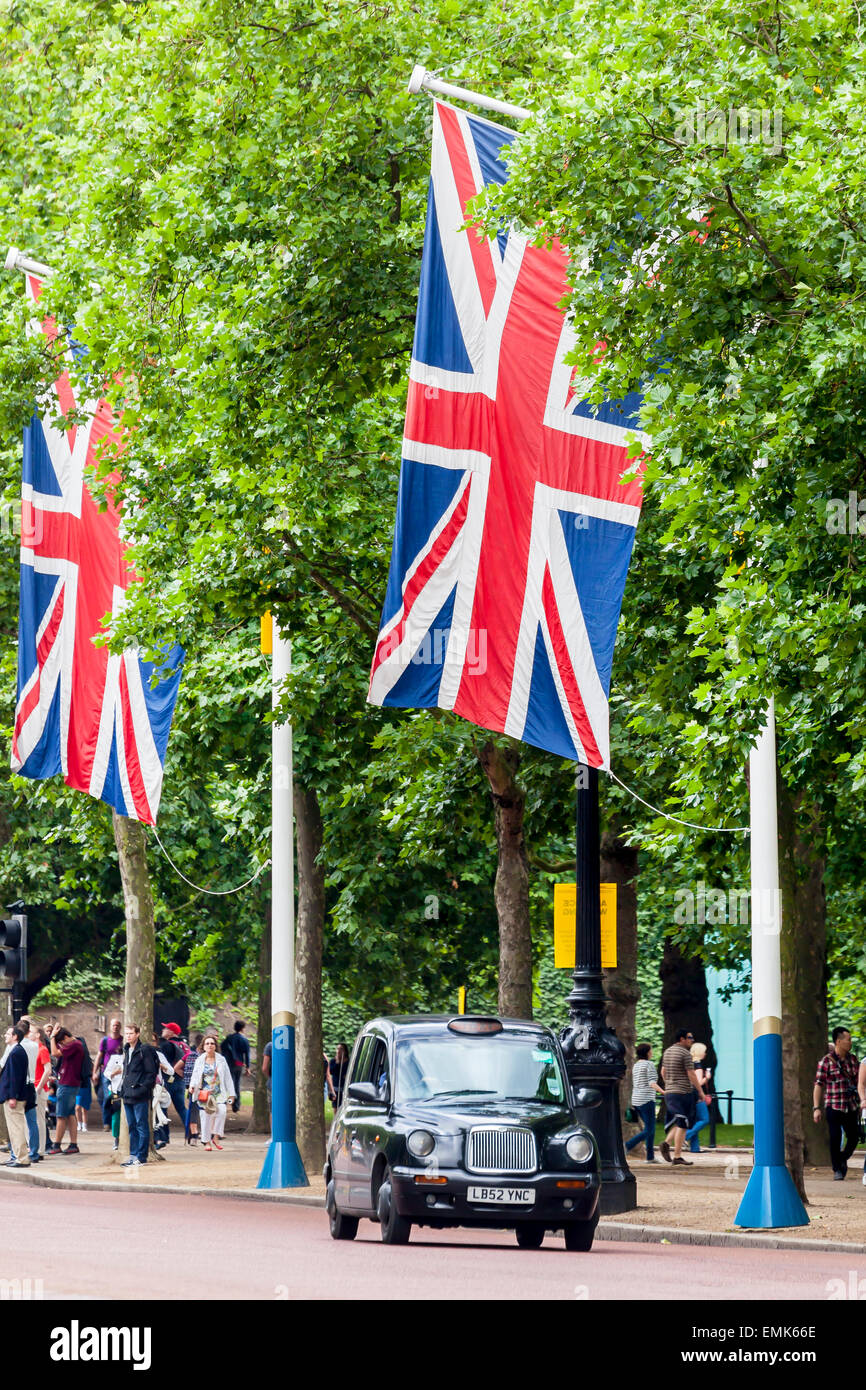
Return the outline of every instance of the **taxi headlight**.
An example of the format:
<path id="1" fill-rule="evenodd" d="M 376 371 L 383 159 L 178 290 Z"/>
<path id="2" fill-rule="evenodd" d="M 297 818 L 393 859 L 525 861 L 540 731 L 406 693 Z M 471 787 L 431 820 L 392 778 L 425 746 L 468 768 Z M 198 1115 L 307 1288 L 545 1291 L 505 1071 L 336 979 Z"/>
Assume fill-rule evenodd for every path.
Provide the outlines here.
<path id="1" fill-rule="evenodd" d="M 566 1150 L 569 1157 L 576 1162 L 587 1162 L 593 1155 L 593 1145 L 590 1138 L 582 1134 L 572 1134 L 567 1141 Z"/>
<path id="2" fill-rule="evenodd" d="M 414 1130 L 407 1138 L 407 1148 L 412 1157 L 425 1158 L 431 1154 L 435 1146 L 434 1136 L 426 1130 Z"/>

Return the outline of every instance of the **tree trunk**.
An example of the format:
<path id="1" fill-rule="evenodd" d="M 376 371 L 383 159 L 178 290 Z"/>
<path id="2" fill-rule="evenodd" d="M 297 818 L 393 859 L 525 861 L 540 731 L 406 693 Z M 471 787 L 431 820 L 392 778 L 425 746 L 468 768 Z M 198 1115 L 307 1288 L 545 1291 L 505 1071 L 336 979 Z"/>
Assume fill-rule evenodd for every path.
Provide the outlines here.
<path id="1" fill-rule="evenodd" d="M 479 760 L 489 782 L 494 805 L 498 860 L 494 894 L 499 926 L 499 974 L 498 1007 L 501 1015 L 528 1019 L 532 1018 L 532 948 L 529 910 L 528 865 L 524 836 L 525 793 L 516 780 L 520 757 L 519 749 L 515 746 L 504 748 L 488 739 L 480 749 Z"/>
<path id="2" fill-rule="evenodd" d="M 664 1020 L 664 1047 L 671 1045 L 678 1029 L 684 1027 L 694 1034 L 695 1041 L 705 1043 L 707 1047 L 706 1064 L 712 1068 L 715 1079 L 717 1061 L 712 1038 L 712 1028 L 709 1015 L 709 1001 L 703 962 L 698 957 L 686 957 L 672 939 L 666 937 L 659 974 L 662 983 L 661 1004 Z"/>
<path id="3" fill-rule="evenodd" d="M 781 937 L 783 1080 L 787 1163 L 804 1201 L 803 1166 L 830 1166 L 827 1124 L 815 1125 L 812 1118 L 812 1092 L 818 1060 L 828 1051 L 826 920 L 824 877 L 826 858 L 825 832 L 816 809 L 804 803 L 800 794 L 794 799 L 778 777 L 780 876 L 782 900 L 782 926 Z"/>
<path id="4" fill-rule="evenodd" d="M 151 1044 L 154 1024 L 155 932 L 154 906 L 147 862 L 145 832 L 142 823 L 112 811 L 114 833 L 124 897 L 127 942 L 124 999 L 124 1023 L 136 1023 L 141 1029 L 141 1042 Z M 163 1157 L 153 1146 L 152 1110 L 148 1108 L 148 1121 L 150 1133 L 149 1160 L 163 1161 Z M 128 1132 L 121 1120 L 122 1144 L 128 1145 Z"/>
<path id="5" fill-rule="evenodd" d="M 113 824 L 124 897 L 127 943 L 124 1000 L 124 1024 L 134 1023 L 140 1027 L 142 1041 L 151 1042 L 154 1019 L 155 931 L 153 900 L 147 864 L 145 833 L 142 823 L 113 812 Z"/>
<path id="6" fill-rule="evenodd" d="M 641 994 L 637 979 L 638 939 L 637 932 L 637 897 L 638 851 L 610 832 L 604 832 L 601 842 L 601 882 L 614 882 L 617 887 L 617 967 L 604 973 L 604 986 L 607 999 L 606 1022 L 626 1048 L 626 1072 L 623 1084 L 619 1088 L 621 1115 L 623 1119 L 631 1098 L 631 1074 L 635 1059 L 636 1031 L 636 1006 Z"/>
<path id="7" fill-rule="evenodd" d="M 296 935 L 296 1013 L 297 1143 L 308 1176 L 319 1174 L 324 1164 L 325 1138 L 323 1082 L 322 987 L 322 960 L 325 908 L 324 868 L 319 862 L 323 835 L 321 814 L 316 789 L 304 789 L 294 782 L 298 884 L 298 913 Z"/>
<path id="8" fill-rule="evenodd" d="M 271 979 L 271 913 L 268 905 L 260 943 L 258 967 L 259 990 L 257 1012 L 257 1063 L 254 1077 L 252 1114 L 246 1132 L 253 1134 L 270 1134 L 270 1111 L 267 1081 L 263 1068 L 263 1055 L 266 1044 L 271 1040 L 272 1028 Z"/>

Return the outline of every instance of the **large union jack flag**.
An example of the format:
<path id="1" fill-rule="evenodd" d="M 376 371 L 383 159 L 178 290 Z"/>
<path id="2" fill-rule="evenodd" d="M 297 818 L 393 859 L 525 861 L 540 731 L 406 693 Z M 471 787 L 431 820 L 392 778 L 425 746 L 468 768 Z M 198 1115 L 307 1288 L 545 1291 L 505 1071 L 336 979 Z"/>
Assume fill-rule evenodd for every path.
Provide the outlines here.
<path id="1" fill-rule="evenodd" d="M 18 683 L 11 768 L 20 775 L 40 780 L 61 773 L 67 785 L 104 800 L 123 815 L 154 824 L 161 794 L 164 760 L 180 678 L 181 648 L 165 652 L 165 666 L 174 672 L 151 689 L 154 667 L 132 650 L 116 656 L 93 641 L 105 632 L 105 616 L 116 615 L 134 578 L 119 531 L 120 515 L 112 504 L 100 512 L 87 486 L 87 474 L 94 469 L 100 444 L 120 446 L 119 430 L 105 399 L 77 400 L 68 374 L 72 356 L 82 351 L 61 332 L 52 318 L 35 316 L 29 331 L 43 335 L 57 356 L 60 374 L 40 404 L 25 433 L 22 494 Z M 41 293 L 40 281 L 28 274 L 27 295 L 35 309 Z M 87 423 L 58 424 L 72 414 Z"/>
<path id="2" fill-rule="evenodd" d="M 608 694 L 617 625 L 641 501 L 640 480 L 620 481 L 629 466 L 626 446 L 638 431 L 639 394 L 594 410 L 582 400 L 582 384 L 563 360 L 575 341 L 558 305 L 568 289 L 563 248 L 537 249 L 512 230 L 489 240 L 462 228 L 469 202 L 488 182 L 504 183 L 508 171 L 500 156 L 514 133 L 439 102 L 434 109 L 431 182 L 390 574 L 371 675 L 369 700 L 376 705 L 449 708 L 474 723 L 596 767 L 609 767 Z"/>

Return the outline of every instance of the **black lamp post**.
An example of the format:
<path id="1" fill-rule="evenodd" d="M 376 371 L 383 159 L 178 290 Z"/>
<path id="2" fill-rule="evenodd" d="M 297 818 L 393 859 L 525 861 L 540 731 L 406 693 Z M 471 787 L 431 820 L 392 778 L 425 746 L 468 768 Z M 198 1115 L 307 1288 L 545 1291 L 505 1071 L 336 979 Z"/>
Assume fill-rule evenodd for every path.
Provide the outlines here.
<path id="1" fill-rule="evenodd" d="M 598 769 L 578 765 L 576 854 L 577 864 L 576 947 L 572 990 L 567 997 L 571 1022 L 560 1033 L 573 1092 L 577 1096 L 583 1088 L 601 1093 L 601 1104 L 576 1108 L 581 1121 L 593 1132 L 599 1147 L 602 1167 L 601 1213 L 611 1215 L 636 1208 L 636 1180 L 628 1167 L 623 1144 L 619 1100 L 619 1085 L 625 1073 L 625 1047 L 605 1022 L 606 1001 L 602 981 L 600 910 L 600 853 Z"/>

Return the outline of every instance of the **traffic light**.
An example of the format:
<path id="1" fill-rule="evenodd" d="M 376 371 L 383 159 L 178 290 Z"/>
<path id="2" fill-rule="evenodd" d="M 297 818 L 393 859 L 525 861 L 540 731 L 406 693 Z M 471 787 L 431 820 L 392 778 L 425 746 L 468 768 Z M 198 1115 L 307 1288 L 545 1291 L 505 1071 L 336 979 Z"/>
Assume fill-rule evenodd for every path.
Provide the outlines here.
<path id="1" fill-rule="evenodd" d="M 21 912 L 8 919 L 0 919 L 0 980 L 5 988 L 27 979 L 27 916 Z"/>

